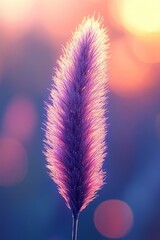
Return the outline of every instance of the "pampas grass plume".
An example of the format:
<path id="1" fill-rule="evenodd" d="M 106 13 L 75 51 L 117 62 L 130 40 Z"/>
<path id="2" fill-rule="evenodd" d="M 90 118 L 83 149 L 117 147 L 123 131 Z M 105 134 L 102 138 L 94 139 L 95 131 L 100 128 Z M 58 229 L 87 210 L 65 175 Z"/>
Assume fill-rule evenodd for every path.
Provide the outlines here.
<path id="1" fill-rule="evenodd" d="M 48 164 L 47 166 L 50 171 L 50 176 L 57 185 L 59 192 L 65 200 L 68 207 L 72 211 L 73 219 L 73 230 L 72 239 L 77 239 L 77 229 L 78 215 L 96 196 L 98 191 L 103 186 L 105 179 L 105 173 L 103 169 L 103 163 L 106 156 L 106 117 L 107 83 L 107 72 L 108 50 L 109 47 L 107 31 L 102 25 L 102 18 L 95 19 L 94 16 L 90 18 L 85 18 L 82 23 L 78 27 L 73 35 L 71 40 L 63 50 L 63 54 L 58 62 L 58 66 L 56 70 L 50 94 L 50 103 L 47 104 L 47 118 L 45 136 L 45 153 Z"/>

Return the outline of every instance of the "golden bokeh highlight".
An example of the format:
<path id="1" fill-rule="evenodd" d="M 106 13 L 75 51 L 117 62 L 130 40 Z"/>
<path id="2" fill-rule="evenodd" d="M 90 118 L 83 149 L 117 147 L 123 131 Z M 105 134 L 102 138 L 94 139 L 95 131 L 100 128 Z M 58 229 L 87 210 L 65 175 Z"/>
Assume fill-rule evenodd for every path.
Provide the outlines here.
<path id="1" fill-rule="evenodd" d="M 158 0 L 121 0 L 120 16 L 123 24 L 128 31 L 136 35 L 142 35 L 157 33 L 155 32 L 160 32 L 160 12 L 159 14 L 160 6 L 160 1 Z"/>
<path id="2" fill-rule="evenodd" d="M 160 6 L 160 1 L 158 0 L 120 0 L 122 1 L 116 0 L 112 0 L 114 1 L 108 1 L 108 6 L 110 14 L 110 18 L 112 19 L 114 27 L 118 28 L 123 27 L 129 32 L 137 36 L 145 36 L 150 34 L 159 33 L 160 33 L 160 16 L 159 12 Z"/>
<path id="3" fill-rule="evenodd" d="M 109 16 L 109 21 L 112 26 L 117 29 L 124 34 L 129 37 L 130 35 L 130 47 L 133 48 L 133 53 L 140 61 L 148 63 L 155 63 L 160 62 L 160 16 L 159 12 L 160 6 L 160 0 L 121 0 L 122 1 L 117 0 L 108 1 Z"/>

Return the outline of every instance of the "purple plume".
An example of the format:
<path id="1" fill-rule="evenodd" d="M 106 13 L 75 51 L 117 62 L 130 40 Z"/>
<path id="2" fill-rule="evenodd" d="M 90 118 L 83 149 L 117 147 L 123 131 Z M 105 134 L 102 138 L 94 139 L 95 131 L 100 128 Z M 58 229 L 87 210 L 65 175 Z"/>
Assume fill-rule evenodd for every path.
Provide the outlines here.
<path id="1" fill-rule="evenodd" d="M 51 97 L 50 102 L 47 106 L 46 138 L 45 142 L 46 156 L 51 177 L 58 186 L 58 190 L 65 200 L 67 205 L 71 210 L 74 216 L 79 214 L 95 197 L 97 192 L 104 184 L 105 174 L 102 167 L 106 154 L 106 145 L 105 141 L 106 135 L 106 110 L 107 78 L 108 42 L 108 37 L 106 31 L 102 26 L 102 19 L 95 20 L 94 18 L 85 18 L 80 26 L 79 25 L 71 40 L 63 50 L 63 54 L 58 62 L 58 66 L 55 72 L 54 81 L 50 94 Z"/>

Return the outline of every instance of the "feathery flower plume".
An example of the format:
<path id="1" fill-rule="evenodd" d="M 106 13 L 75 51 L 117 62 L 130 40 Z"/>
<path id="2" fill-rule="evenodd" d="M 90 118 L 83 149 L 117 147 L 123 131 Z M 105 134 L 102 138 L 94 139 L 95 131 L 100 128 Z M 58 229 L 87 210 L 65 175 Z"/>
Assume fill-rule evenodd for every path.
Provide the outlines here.
<path id="1" fill-rule="evenodd" d="M 108 41 L 108 36 L 105 29 L 102 26 L 102 18 L 95 19 L 93 17 L 84 19 L 81 25 L 79 25 L 71 40 L 63 50 L 63 54 L 58 62 L 58 66 L 55 71 L 54 82 L 50 94 L 51 97 L 50 102 L 47 106 L 46 138 L 45 142 L 46 156 L 51 177 L 58 187 L 59 192 L 65 200 L 68 207 L 71 209 L 73 217 L 73 226 L 72 239 L 77 239 L 77 232 L 78 214 L 95 198 L 97 191 L 104 185 L 105 174 L 102 167 L 106 154 L 106 145 L 105 141 L 106 133 L 106 107 L 107 81 L 107 70 L 108 50 L 109 46 Z"/>

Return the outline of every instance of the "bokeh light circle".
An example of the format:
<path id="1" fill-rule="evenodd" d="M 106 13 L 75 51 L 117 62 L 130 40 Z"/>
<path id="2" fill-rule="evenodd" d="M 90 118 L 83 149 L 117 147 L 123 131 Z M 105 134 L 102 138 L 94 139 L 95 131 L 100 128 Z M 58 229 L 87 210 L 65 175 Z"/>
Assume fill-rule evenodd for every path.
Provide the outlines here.
<path id="1" fill-rule="evenodd" d="M 26 175 L 28 169 L 28 165 L 27 156 L 25 149 L 21 143 L 22 142 L 20 142 L 13 138 L 4 137 L 2 138 L 1 136 L 0 141 L 0 185 L 2 185 L 4 186 L 17 184 L 19 182 L 23 180 Z"/>
<path id="2" fill-rule="evenodd" d="M 114 1 L 108 1 L 108 7 L 110 11 L 110 17 L 113 23 L 113 26 L 117 28 L 122 29 L 122 28 L 136 36 L 147 36 L 151 34 L 160 33 L 160 16 L 159 12 L 160 6 L 160 1 L 158 0 L 120 0 L 122 1 L 116 0 L 112 0 Z"/>
<path id="3" fill-rule="evenodd" d="M 134 219 L 132 210 L 131 209 L 128 205 L 128 204 L 123 201 L 112 199 L 114 200 L 108 200 L 103 202 L 96 208 L 94 216 L 94 222 L 97 229 L 101 234 L 107 237 L 112 238 L 119 238 L 124 236 L 128 234 L 128 233 L 131 229 L 132 228 Z"/>
<path id="4" fill-rule="evenodd" d="M 122 0 L 121 2 L 121 6 L 120 11 L 122 22 L 125 28 L 129 31 L 133 33 L 133 34 L 140 35 L 151 33 L 160 32 L 160 16 L 159 12 L 160 6 L 160 1 L 158 0 Z"/>
<path id="5" fill-rule="evenodd" d="M 34 131 L 37 121 L 37 112 L 35 107 L 32 101 L 29 99 L 22 97 L 17 96 L 19 97 L 14 97 L 8 106 L 4 115 L 3 124 L 3 130 L 5 134 L 5 135 L 14 137 L 16 138 L 24 141 L 30 139 L 33 135 Z"/>

